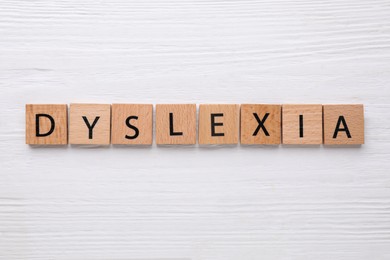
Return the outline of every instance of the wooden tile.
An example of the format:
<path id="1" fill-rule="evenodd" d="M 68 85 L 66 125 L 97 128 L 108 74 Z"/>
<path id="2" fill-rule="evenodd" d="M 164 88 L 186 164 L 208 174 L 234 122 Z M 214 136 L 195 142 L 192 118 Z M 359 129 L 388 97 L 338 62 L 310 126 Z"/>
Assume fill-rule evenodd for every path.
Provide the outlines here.
<path id="1" fill-rule="evenodd" d="M 64 145 L 68 143 L 67 113 L 68 113 L 66 104 L 26 104 L 26 144 L 41 145 Z"/>
<path id="2" fill-rule="evenodd" d="M 239 135 L 239 105 L 235 104 L 204 104 L 199 106 L 199 144 L 237 144 Z"/>
<path id="3" fill-rule="evenodd" d="M 111 132 L 111 140 L 112 144 L 144 145 L 151 145 L 153 138 L 153 105 L 149 104 L 112 104 L 112 112 L 111 123 L 112 127 Z"/>
<path id="4" fill-rule="evenodd" d="M 283 144 L 322 144 L 323 131 L 322 120 L 322 105 L 303 105 L 282 105 L 282 138 Z"/>
<path id="5" fill-rule="evenodd" d="M 156 142 L 158 145 L 167 144 L 196 144 L 196 104 L 156 104 Z"/>
<path id="6" fill-rule="evenodd" d="M 71 104 L 70 107 L 69 139 L 70 144 L 91 144 L 110 145 L 111 106 L 110 104 L 109 104 Z"/>
<path id="7" fill-rule="evenodd" d="M 242 104 L 240 109 L 241 113 L 241 144 L 281 144 L 281 105 L 259 104 Z"/>
<path id="8" fill-rule="evenodd" d="M 352 104 L 348 105 L 323 105 L 324 115 L 324 144 L 329 145 L 341 145 L 364 144 L 364 110 L 363 105 L 359 104 Z"/>

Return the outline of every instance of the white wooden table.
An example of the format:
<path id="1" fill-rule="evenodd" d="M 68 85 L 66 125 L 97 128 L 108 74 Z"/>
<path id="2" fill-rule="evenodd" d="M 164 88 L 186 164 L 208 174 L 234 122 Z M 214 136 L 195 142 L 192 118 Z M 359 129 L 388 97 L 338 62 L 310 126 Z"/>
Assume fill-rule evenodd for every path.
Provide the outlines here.
<path id="1" fill-rule="evenodd" d="M 329 0 L 277 1 L 234 0 L 210 1 L 157 0 L 151 1 L 17 1 L 3 0 L 0 4 L 0 259 L 79 260 L 106 259 L 178 260 L 323 259 L 380 260 L 390 259 L 390 5 L 388 0 L 366 1 Z M 29 103 L 69 103 L 74 102 L 135 103 L 363 103 L 365 107 L 366 144 L 358 148 L 300 147 L 246 147 L 242 146 L 192 147 L 153 147 L 148 148 L 71 146 L 60 148 L 33 148 L 24 144 L 24 104 Z"/>

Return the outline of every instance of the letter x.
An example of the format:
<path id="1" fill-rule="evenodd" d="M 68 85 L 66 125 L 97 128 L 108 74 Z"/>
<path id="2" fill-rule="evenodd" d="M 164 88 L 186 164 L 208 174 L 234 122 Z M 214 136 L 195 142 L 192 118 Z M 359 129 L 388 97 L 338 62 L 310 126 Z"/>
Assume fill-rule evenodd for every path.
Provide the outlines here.
<path id="1" fill-rule="evenodd" d="M 264 125 L 264 123 L 268 117 L 269 115 L 269 113 L 266 113 L 263 118 L 263 119 L 260 120 L 260 119 L 257 114 L 258 113 L 253 113 L 254 117 L 255 117 L 257 122 L 258 122 L 258 126 L 255 131 L 254 130 L 253 136 L 256 136 L 261 128 L 267 137 L 268 135 L 269 137 L 269 134 L 267 130 Z"/>

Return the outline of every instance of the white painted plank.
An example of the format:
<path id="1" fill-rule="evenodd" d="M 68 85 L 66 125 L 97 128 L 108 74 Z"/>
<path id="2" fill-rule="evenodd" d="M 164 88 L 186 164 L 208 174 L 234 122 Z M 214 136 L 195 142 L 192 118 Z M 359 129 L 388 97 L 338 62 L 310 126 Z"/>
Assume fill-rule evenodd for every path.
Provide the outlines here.
<path id="1" fill-rule="evenodd" d="M 6 1 L 0 1 L 0 259 L 246 259 L 390 259 L 390 117 L 390 69 L 390 6 L 387 0 L 369 1 L 289 1 L 115 1 L 111 2 L 81 1 Z M 24 103 L 68 103 L 72 102 L 203 103 L 365 103 L 366 144 L 359 148 L 297 147 L 170 147 L 132 148 L 108 147 L 32 148 L 24 144 Z"/>

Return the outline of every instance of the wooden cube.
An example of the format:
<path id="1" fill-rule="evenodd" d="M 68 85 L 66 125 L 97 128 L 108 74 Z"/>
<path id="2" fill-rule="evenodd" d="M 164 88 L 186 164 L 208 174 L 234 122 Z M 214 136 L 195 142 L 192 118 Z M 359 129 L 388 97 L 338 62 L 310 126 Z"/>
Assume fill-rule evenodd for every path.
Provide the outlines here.
<path id="1" fill-rule="evenodd" d="M 239 136 L 239 105 L 235 104 L 204 104 L 199 106 L 199 144 L 237 144 Z"/>
<path id="2" fill-rule="evenodd" d="M 26 104 L 26 144 L 39 145 L 64 145 L 68 143 L 68 130 L 67 113 L 68 113 L 66 104 Z"/>
<path id="3" fill-rule="evenodd" d="M 281 144 L 281 105 L 259 104 L 242 104 L 240 109 L 241 113 L 241 144 Z"/>
<path id="4" fill-rule="evenodd" d="M 196 104 L 156 104 L 156 142 L 158 145 L 169 144 L 196 144 Z"/>
<path id="5" fill-rule="evenodd" d="M 153 105 L 149 104 L 112 104 L 111 131 L 111 143 L 114 144 L 142 145 L 151 145 L 153 138 Z"/>
<path id="6" fill-rule="evenodd" d="M 111 114 L 111 104 L 71 104 L 70 109 L 69 140 L 70 144 L 89 144 L 110 145 Z"/>
<path id="7" fill-rule="evenodd" d="M 323 140 L 322 108 L 322 105 L 282 105 L 282 133 L 283 144 L 300 144 L 304 145 L 313 144 L 322 144 Z"/>
<path id="8" fill-rule="evenodd" d="M 349 145 L 364 144 L 364 109 L 362 104 L 352 104 L 348 105 L 323 105 L 324 115 L 324 145 Z"/>

